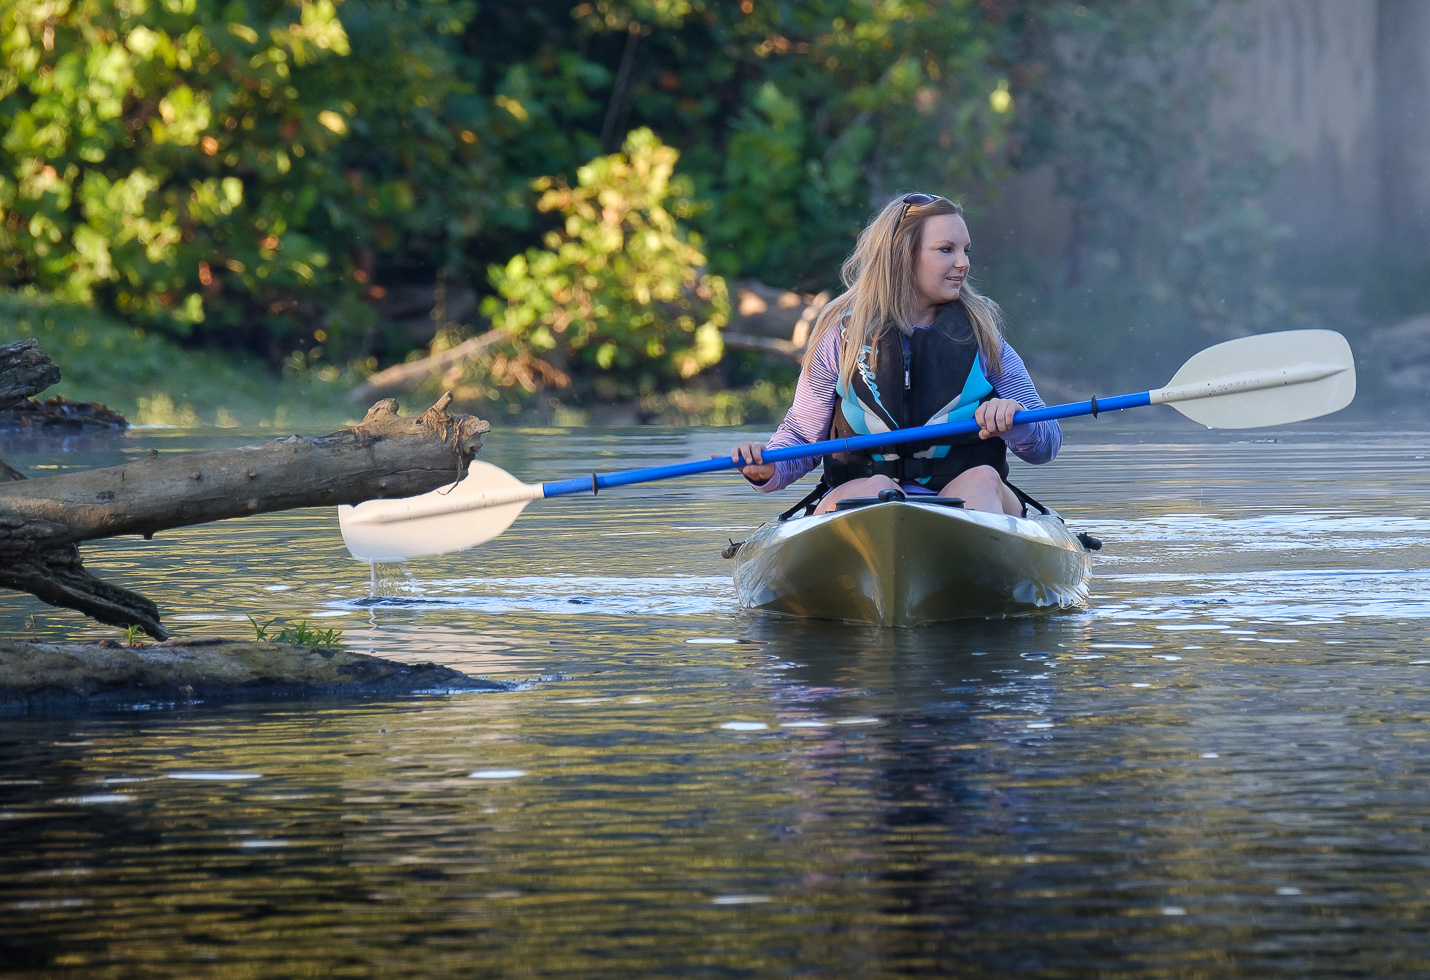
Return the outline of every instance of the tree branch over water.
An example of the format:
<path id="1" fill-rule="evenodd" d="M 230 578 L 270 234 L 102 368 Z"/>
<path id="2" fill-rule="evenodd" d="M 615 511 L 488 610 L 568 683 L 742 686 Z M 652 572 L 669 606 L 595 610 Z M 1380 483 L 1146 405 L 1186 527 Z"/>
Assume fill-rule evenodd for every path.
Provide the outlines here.
<path id="1" fill-rule="evenodd" d="M 399 417 L 395 399 L 378 401 L 359 425 L 320 437 L 291 436 L 224 452 L 150 457 L 121 466 L 30 480 L 7 466 L 0 474 L 0 586 L 27 592 L 53 605 L 76 609 L 102 622 L 119 626 L 137 625 L 156 638 L 167 637 L 154 603 L 142 596 L 108 584 L 84 571 L 76 545 L 84 541 L 131 534 L 148 537 L 167 529 L 299 507 L 357 504 L 368 499 L 417 495 L 457 481 L 479 449 L 489 423 L 471 416 L 446 414 L 447 395 L 419 417 Z M 17 372 L 0 362 L 0 392 L 20 388 Z M 23 370 L 32 370 L 29 355 Z"/>

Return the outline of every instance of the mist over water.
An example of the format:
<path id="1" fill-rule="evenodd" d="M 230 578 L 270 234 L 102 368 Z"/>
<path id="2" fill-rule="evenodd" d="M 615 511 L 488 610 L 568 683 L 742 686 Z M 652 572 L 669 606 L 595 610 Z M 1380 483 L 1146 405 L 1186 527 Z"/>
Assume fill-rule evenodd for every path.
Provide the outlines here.
<path id="1" fill-rule="evenodd" d="M 741 612 L 719 550 L 795 498 L 760 498 L 727 474 L 534 503 L 503 536 L 476 551 L 373 569 L 346 556 L 331 511 L 294 512 L 85 547 L 90 569 L 155 599 L 180 636 L 249 635 L 248 616 L 340 628 L 349 648 L 520 682 L 511 692 L 442 697 L 163 708 L 72 717 L 8 717 L 0 733 L 0 969 L 12 976 L 179 977 L 246 975 L 618 976 L 1413 977 L 1430 973 L 1424 880 L 1430 808 L 1430 629 L 1430 432 L 1386 436 L 1321 422 L 1251 435 L 1165 426 L 1153 412 L 1137 420 L 1067 422 L 1064 456 L 1047 468 L 1015 467 L 1014 481 L 1100 539 L 1088 610 L 1046 617 L 893 631 Z M 531 482 L 698 457 L 729 448 L 729 430 L 494 432 L 481 456 Z M 0 596 L 0 629 L 40 639 L 115 638 L 117 632 L 15 596 Z M 215 448 L 205 437 L 150 433 L 64 455 L 4 451 L 15 466 L 107 466 L 152 438 L 167 452 Z"/>

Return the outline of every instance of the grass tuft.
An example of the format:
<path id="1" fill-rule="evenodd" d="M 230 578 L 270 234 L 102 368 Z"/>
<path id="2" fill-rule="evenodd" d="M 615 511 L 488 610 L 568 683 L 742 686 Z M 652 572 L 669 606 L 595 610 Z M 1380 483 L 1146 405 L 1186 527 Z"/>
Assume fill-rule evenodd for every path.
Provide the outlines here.
<path id="1" fill-rule="evenodd" d="M 343 634 L 341 630 L 331 628 L 324 630 L 311 629 L 305 621 L 284 626 L 276 633 L 271 633 L 271 628 L 280 621 L 276 618 L 262 624 L 250 616 L 248 618 L 255 631 L 256 640 L 319 647 L 336 647 L 341 643 Z"/>

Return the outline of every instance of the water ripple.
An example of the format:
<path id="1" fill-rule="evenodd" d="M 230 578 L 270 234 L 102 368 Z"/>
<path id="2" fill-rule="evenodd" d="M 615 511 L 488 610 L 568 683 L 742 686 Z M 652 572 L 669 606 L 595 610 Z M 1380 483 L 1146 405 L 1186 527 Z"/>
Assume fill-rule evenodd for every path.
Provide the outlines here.
<path id="1" fill-rule="evenodd" d="M 732 610 L 735 604 L 729 577 L 623 577 L 557 575 L 471 578 L 447 578 L 416 582 L 402 582 L 395 585 L 396 595 L 381 595 L 327 603 L 338 609 L 382 607 L 424 609 L 460 609 L 474 612 L 495 613 L 519 611 L 571 615 L 575 606 L 581 614 L 614 615 L 699 615 Z"/>

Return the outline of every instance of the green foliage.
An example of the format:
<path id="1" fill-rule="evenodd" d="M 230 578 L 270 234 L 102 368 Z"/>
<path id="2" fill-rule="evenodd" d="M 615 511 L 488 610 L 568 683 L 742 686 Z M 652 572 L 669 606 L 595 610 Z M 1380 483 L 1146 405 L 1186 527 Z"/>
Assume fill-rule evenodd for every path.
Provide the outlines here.
<path id="1" fill-rule="evenodd" d="M 342 640 L 342 631 L 334 628 L 323 630 L 311 629 L 305 621 L 285 626 L 275 634 L 270 635 L 270 629 L 280 621 L 276 618 L 262 624 L 249 615 L 248 619 L 254 628 L 256 640 L 307 646 L 329 648 L 338 646 Z"/>
<path id="2" fill-rule="evenodd" d="M 448 56 L 472 11 L 469 3 L 424 0 L 402 17 L 380 0 L 342 2 L 342 20 L 332 0 L 277 3 L 260 0 L 63 0 L 10 0 L 0 8 L 0 51 L 7 67 L 0 77 L 0 281 L 98 302 L 136 321 L 156 323 L 179 333 L 246 338 L 274 356 L 296 345 L 312 347 L 367 329 L 373 317 L 360 300 L 380 255 L 395 263 L 469 226 L 493 201 L 492 187 L 471 169 L 453 165 L 471 153 L 459 130 L 442 117 L 452 98 L 466 87 Z"/>
<path id="3" fill-rule="evenodd" d="M 634 51 L 629 77 L 616 74 L 602 119 L 649 127 L 684 153 L 682 169 L 693 178 L 699 196 L 712 204 L 695 222 L 707 239 L 713 272 L 790 283 L 827 283 L 876 201 L 900 189 L 923 187 L 960 195 L 981 190 L 1000 172 L 1000 153 L 1014 108 L 1001 49 L 1009 26 L 1001 7 L 969 0 L 769 0 L 748 3 L 714 0 L 665 3 L 604 1 L 576 6 L 575 36 L 547 32 L 548 43 L 583 47 L 615 64 Z"/>
<path id="4" fill-rule="evenodd" d="M 1005 66 L 996 49 L 1004 26 L 971 0 L 879 3 L 868 0 L 822 0 L 818 2 L 758 3 L 749 14 L 737 14 L 735 4 L 710 5 L 721 12 L 708 30 L 714 56 L 706 72 L 746 78 L 739 103 L 712 108 L 728 121 L 728 135 L 707 161 L 711 173 L 701 182 L 715 203 L 705 224 L 716 272 L 753 275 L 773 282 L 828 283 L 873 208 L 896 191 L 922 188 L 956 197 L 982 194 L 1003 170 L 1001 152 L 1014 113 Z M 702 85 L 697 73 L 681 73 L 688 90 Z"/>
<path id="5" fill-rule="evenodd" d="M 751 6 L 705 0 L 474 2 L 467 0 L 305 0 L 284 4 L 266 0 L 10 0 L 0 7 L 0 220 L 0 282 L 92 300 L 125 316 L 194 337 L 248 342 L 276 361 L 295 346 L 347 352 L 375 344 L 370 301 L 389 283 L 446 269 L 461 277 L 521 251 L 532 226 L 530 181 L 544 174 L 573 174 L 630 128 L 649 126 L 687 153 L 685 168 L 699 197 L 713 204 L 697 221 L 713 243 L 712 266 L 721 273 L 754 272 L 776 281 L 822 277 L 876 195 L 913 181 L 957 186 L 984 172 L 1007 122 L 987 101 L 999 81 L 988 65 L 992 26 L 971 1 L 875 3 L 870 0 L 784 0 Z"/>
<path id="6" fill-rule="evenodd" d="M 563 226 L 546 234 L 545 249 L 531 249 L 489 272 L 500 299 L 490 297 L 483 308 L 495 328 L 507 330 L 519 351 L 538 355 L 551 352 L 578 377 L 590 380 L 602 397 L 631 397 L 692 376 L 720 360 L 723 350 L 719 331 L 730 315 L 725 280 L 705 274 L 699 236 L 685 232 L 676 221 L 693 214 L 690 180 L 673 176 L 678 154 L 645 129 L 630 133 L 621 153 L 599 157 L 578 170 L 576 187 L 546 177 L 538 181 L 540 211 L 561 214 Z M 516 355 L 495 361 L 490 374 L 497 383 L 534 389 L 542 378 L 566 387 L 567 379 L 546 362 Z"/>
<path id="7" fill-rule="evenodd" d="M 62 371 L 62 380 L 40 397 L 62 396 L 75 401 L 99 401 L 117 410 L 133 424 L 334 428 L 352 419 L 355 407 L 344 400 L 352 382 L 330 366 L 299 375 L 279 376 L 260 360 L 240 353 L 180 348 L 160 334 L 109 317 L 80 302 L 0 289 L 0 344 L 34 338 Z"/>
<path id="8" fill-rule="evenodd" d="M 1041 309 L 1125 311 L 1222 336 L 1266 326 L 1285 312 L 1267 278 L 1276 231 L 1253 203 L 1272 169 L 1251 141 L 1213 135 L 1207 107 L 1214 80 L 1201 59 L 1219 31 L 1211 0 L 1049 2 L 1045 0 L 139 0 L 3 0 L 0 16 L 0 286 L 30 287 L 82 301 L 195 342 L 239 343 L 300 374 L 349 357 L 401 360 L 413 341 L 383 328 L 373 304 L 404 283 L 490 283 L 500 294 L 487 307 L 518 339 L 467 377 L 471 393 L 508 397 L 571 380 L 601 398 L 674 387 L 717 358 L 726 301 L 718 277 L 740 275 L 808 290 L 829 285 L 867 215 L 886 195 L 919 187 L 982 203 L 1010 172 L 1050 166 L 1073 211 L 1075 253 L 1053 273 L 1040 269 Z"/>

